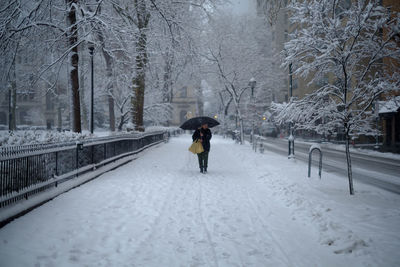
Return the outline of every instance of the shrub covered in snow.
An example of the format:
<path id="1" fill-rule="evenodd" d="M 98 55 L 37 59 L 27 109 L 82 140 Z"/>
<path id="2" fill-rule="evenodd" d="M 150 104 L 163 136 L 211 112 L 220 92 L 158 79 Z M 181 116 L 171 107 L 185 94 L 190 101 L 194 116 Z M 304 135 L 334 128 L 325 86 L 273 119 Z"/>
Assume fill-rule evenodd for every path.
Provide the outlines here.
<path id="1" fill-rule="evenodd" d="M 11 132 L 7 131 L 0 131 L 0 146 L 12 146 L 25 145 L 38 144 L 61 143 L 82 140 L 91 138 L 122 135 L 131 134 L 137 134 L 140 132 L 133 131 L 133 129 L 123 131 L 115 132 L 111 132 L 106 130 L 94 132 L 94 134 L 90 134 L 89 132 L 77 133 L 67 131 L 63 132 L 40 130 L 31 130 L 15 131 Z M 151 132 L 160 131 L 173 132 L 179 129 L 176 127 L 152 126 L 145 129 L 147 133 Z"/>
<path id="2" fill-rule="evenodd" d="M 0 146 L 7 146 L 26 145 L 44 143 L 58 143 L 74 141 L 81 140 L 88 138 L 93 137 L 92 135 L 85 133 L 63 132 L 50 131 L 40 130 L 27 130 L 25 131 L 12 131 L 14 132 L 2 131 L 0 133 Z"/>

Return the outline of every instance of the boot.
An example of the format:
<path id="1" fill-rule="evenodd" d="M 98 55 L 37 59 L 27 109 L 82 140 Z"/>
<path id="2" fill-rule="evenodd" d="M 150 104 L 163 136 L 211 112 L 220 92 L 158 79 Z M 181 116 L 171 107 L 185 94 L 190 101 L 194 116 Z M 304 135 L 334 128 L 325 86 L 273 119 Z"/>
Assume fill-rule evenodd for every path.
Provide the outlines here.
<path id="1" fill-rule="evenodd" d="M 203 167 L 200 167 L 200 173 L 203 173 Z"/>
<path id="2" fill-rule="evenodd" d="M 207 167 L 204 167 L 204 169 L 203 173 L 206 174 L 207 172 Z"/>

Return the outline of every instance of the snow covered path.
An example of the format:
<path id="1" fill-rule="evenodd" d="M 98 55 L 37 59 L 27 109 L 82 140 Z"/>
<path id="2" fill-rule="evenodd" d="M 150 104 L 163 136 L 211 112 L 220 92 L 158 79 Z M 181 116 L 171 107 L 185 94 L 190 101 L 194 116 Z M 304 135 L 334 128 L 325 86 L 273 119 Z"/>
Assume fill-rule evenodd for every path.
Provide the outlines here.
<path id="1" fill-rule="evenodd" d="M 307 166 L 301 162 L 289 161 L 284 157 L 267 152 L 263 155 L 252 152 L 250 146 L 240 146 L 218 137 L 213 137 L 209 161 L 209 173 L 205 175 L 199 173 L 196 158 L 187 151 L 190 141 L 190 136 L 182 136 L 143 153 L 140 158 L 60 196 L 0 229 L 0 266 L 236 266 L 400 266 L 400 196 L 362 184 L 355 185 L 357 191 L 355 196 L 348 196 L 347 182 L 341 177 L 323 173 L 322 180 L 315 178 L 306 178 Z"/>

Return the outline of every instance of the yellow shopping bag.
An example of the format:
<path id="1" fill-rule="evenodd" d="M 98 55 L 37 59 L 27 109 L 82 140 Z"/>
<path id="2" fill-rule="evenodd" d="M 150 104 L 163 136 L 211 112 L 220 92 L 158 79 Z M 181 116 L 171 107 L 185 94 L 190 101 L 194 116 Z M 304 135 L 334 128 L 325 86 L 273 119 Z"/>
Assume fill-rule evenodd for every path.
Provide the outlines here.
<path id="1" fill-rule="evenodd" d="M 198 154 L 204 152 L 204 149 L 200 141 L 198 140 L 196 140 L 196 142 L 195 140 L 189 148 L 189 151 L 195 154 Z"/>

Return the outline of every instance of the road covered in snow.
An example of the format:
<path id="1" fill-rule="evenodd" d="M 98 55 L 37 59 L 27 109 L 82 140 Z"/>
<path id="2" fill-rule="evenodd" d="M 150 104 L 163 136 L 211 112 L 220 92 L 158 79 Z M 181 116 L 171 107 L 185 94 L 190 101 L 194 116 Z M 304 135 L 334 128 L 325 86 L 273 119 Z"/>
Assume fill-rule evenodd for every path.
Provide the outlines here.
<path id="1" fill-rule="evenodd" d="M 138 159 L 62 195 L 0 229 L 0 266 L 229 266 L 400 266 L 400 196 L 368 185 L 355 183 L 356 195 L 350 197 L 346 180 L 342 177 L 323 172 L 321 181 L 317 177 L 317 170 L 313 168 L 312 179 L 307 178 L 307 165 L 300 161 L 290 161 L 285 157 L 273 153 L 255 154 L 248 145 L 241 146 L 216 136 L 212 139 L 208 174 L 199 174 L 196 157 L 187 151 L 190 144 L 190 136 L 185 135 L 145 152 Z"/>

